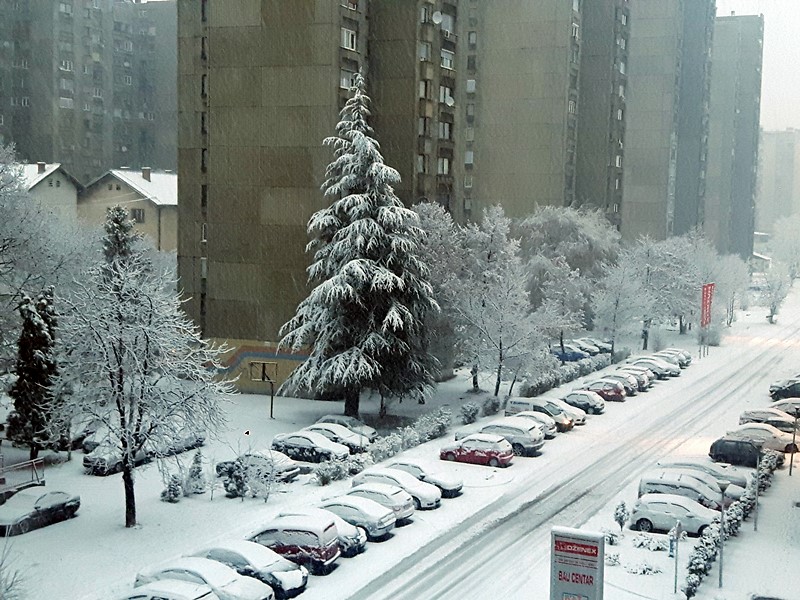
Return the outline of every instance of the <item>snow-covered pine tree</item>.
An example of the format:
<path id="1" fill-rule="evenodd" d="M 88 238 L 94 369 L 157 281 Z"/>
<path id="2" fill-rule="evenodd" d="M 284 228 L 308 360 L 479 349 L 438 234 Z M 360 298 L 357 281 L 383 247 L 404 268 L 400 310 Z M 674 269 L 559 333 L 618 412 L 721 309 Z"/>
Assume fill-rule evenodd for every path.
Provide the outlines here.
<path id="1" fill-rule="evenodd" d="M 14 401 L 14 411 L 8 417 L 8 435 L 10 439 L 29 446 L 31 460 L 36 459 L 41 445 L 48 437 L 48 426 L 53 406 L 52 383 L 57 374 L 57 362 L 54 351 L 57 317 L 54 305 L 54 289 L 50 286 L 40 294 L 35 302 L 25 294 L 19 307 L 19 312 L 22 319 L 22 328 L 18 344 L 18 355 L 15 368 L 17 379 L 8 393 Z"/>
<path id="2" fill-rule="evenodd" d="M 186 480 L 184 487 L 184 492 L 188 494 L 202 494 L 207 490 L 208 486 L 203 467 L 203 459 L 201 450 L 197 450 L 193 458 Z"/>
<path id="3" fill-rule="evenodd" d="M 325 144 L 334 146 L 334 160 L 327 168 L 327 179 L 322 187 L 326 196 L 333 199 L 331 206 L 315 213 L 308 222 L 309 243 L 306 250 L 314 253 L 314 260 L 308 270 L 310 283 L 316 286 L 281 330 L 281 345 L 296 350 L 309 349 L 310 356 L 290 374 L 284 387 L 326 395 L 338 395 L 345 398 L 345 414 L 357 417 L 361 390 L 369 387 L 379 393 L 385 411 L 385 401 L 394 397 L 412 396 L 422 402 L 431 389 L 437 364 L 428 349 L 429 337 L 424 327 L 426 316 L 437 308 L 425 265 L 418 256 L 418 240 L 423 236 L 416 213 L 404 207 L 392 189 L 400 180 L 398 172 L 385 164 L 367 121 L 369 114 L 364 78 L 357 74 L 349 101 L 342 110 L 336 137 L 326 139 Z"/>
<path id="4" fill-rule="evenodd" d="M 107 209 L 106 219 L 104 223 L 105 235 L 102 239 L 103 250 L 107 263 L 111 263 L 115 260 L 128 260 L 133 256 L 136 249 L 136 244 L 142 240 L 141 234 L 135 231 L 135 222 L 129 216 L 128 211 L 119 205 Z"/>
<path id="5" fill-rule="evenodd" d="M 624 501 L 620 501 L 616 507 L 613 516 L 615 521 L 619 526 L 621 532 L 630 515 L 629 509 Z"/>

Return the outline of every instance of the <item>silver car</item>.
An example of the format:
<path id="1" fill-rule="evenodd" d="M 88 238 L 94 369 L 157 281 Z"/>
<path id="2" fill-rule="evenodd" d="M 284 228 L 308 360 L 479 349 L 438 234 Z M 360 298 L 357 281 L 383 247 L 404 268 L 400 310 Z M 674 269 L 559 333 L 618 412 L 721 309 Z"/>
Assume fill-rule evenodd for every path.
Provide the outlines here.
<path id="1" fill-rule="evenodd" d="M 162 580 L 140 586 L 120 596 L 115 600 L 219 600 L 219 596 L 215 594 L 209 586 L 180 580 Z"/>
<path id="2" fill-rule="evenodd" d="M 679 519 L 684 530 L 691 533 L 701 535 L 708 526 L 719 516 L 719 512 L 705 507 L 695 501 L 679 495 L 657 493 L 642 495 L 634 505 L 630 518 L 630 528 L 646 532 L 655 530 L 668 531 L 672 529 Z"/>
<path id="3" fill-rule="evenodd" d="M 393 511 L 397 524 L 410 518 L 415 513 L 414 502 L 411 496 L 404 490 L 396 486 L 379 483 L 365 483 L 352 487 L 345 495 L 369 499 Z"/>
<path id="4" fill-rule="evenodd" d="M 396 521 L 395 512 L 382 504 L 368 498 L 355 495 L 344 495 L 325 500 L 318 505 L 335 514 L 352 525 L 363 528 L 369 540 L 381 539 L 387 536 L 395 526 Z"/>
<path id="5" fill-rule="evenodd" d="M 345 427 L 356 434 L 364 436 L 371 443 L 377 439 L 377 431 L 373 428 L 365 424 L 359 420 L 353 417 L 342 415 L 325 415 L 317 420 L 317 423 L 332 423 L 341 425 Z"/>
<path id="6" fill-rule="evenodd" d="M 747 410 L 740 414 L 739 423 L 740 425 L 748 423 L 765 423 L 774 427 L 786 433 L 792 433 L 795 428 L 795 418 L 786 412 L 772 407 Z"/>
<path id="7" fill-rule="evenodd" d="M 693 458 L 689 457 L 682 458 L 668 459 L 658 462 L 657 466 L 665 468 L 678 468 L 696 470 L 702 471 L 717 480 L 722 480 L 727 481 L 745 489 L 749 475 L 753 470 L 740 471 L 729 465 L 708 462 L 707 457 Z"/>
<path id="8" fill-rule="evenodd" d="M 376 483 L 399 487 L 408 493 L 412 498 L 416 509 L 434 509 L 439 507 L 441 503 L 441 491 L 434 485 L 419 480 L 415 477 L 401 470 L 375 467 L 363 471 L 355 476 L 352 481 L 352 485 L 356 486 L 366 483 Z"/>
<path id="9" fill-rule="evenodd" d="M 515 455 L 522 456 L 534 456 L 544 444 L 544 432 L 542 426 L 538 423 L 528 419 L 519 419 L 515 416 L 511 416 L 492 421 L 480 427 L 478 433 L 498 435 L 502 436 L 511 444 Z M 459 440 L 473 433 L 468 427 L 455 433 L 455 440 Z"/>
<path id="10" fill-rule="evenodd" d="M 526 418 L 537 422 L 542 426 L 544 433 L 546 439 L 551 439 L 555 437 L 558 431 L 556 423 L 554 419 L 546 414 L 540 412 L 530 411 L 522 411 L 512 415 L 519 418 Z"/>
<path id="11" fill-rule="evenodd" d="M 419 461 L 408 459 L 395 460 L 387 466 L 388 468 L 401 470 L 424 482 L 435 485 L 441 491 L 442 497 L 447 497 L 451 498 L 460 494 L 463 487 L 463 480 L 447 472 L 433 468 Z M 553 423 L 553 428 L 555 431 L 555 426 Z"/>

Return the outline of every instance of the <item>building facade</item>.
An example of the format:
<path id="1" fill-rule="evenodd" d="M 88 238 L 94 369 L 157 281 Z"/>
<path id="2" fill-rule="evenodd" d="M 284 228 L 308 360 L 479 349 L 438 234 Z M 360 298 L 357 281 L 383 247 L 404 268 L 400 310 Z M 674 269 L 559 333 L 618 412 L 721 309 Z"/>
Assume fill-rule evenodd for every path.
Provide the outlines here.
<path id="1" fill-rule="evenodd" d="M 713 74 L 711 90 L 709 138 L 709 164 L 705 206 L 705 231 L 720 253 L 734 253 L 749 261 L 753 251 L 753 235 L 755 228 L 755 208 L 757 184 L 763 31 L 763 16 L 731 16 L 716 18 L 713 54 Z"/>
<path id="2" fill-rule="evenodd" d="M 163 82 L 174 82 L 176 67 L 174 51 L 161 54 L 157 50 L 168 48 L 170 35 L 174 36 L 174 2 L 135 3 L 129 0 L 66 0 L 53 1 L 21 0 L 0 0 L 0 135 L 5 143 L 15 143 L 19 159 L 23 161 L 61 162 L 67 170 L 84 182 L 117 165 L 141 166 L 154 163 L 163 168 L 174 168 L 175 146 L 167 147 L 167 138 L 159 138 L 160 153 L 156 151 L 156 136 L 175 128 L 175 109 L 155 99 L 165 90 L 167 97 L 175 87 Z M 155 86 L 154 80 L 162 80 L 162 86 Z"/>
<path id="3" fill-rule="evenodd" d="M 771 233 L 777 220 L 800 212 L 800 130 L 790 129 L 783 131 L 762 131 L 759 146 L 759 171 L 756 204 L 756 230 L 760 232 Z"/>
<path id="4" fill-rule="evenodd" d="M 50 164 L 40 162 L 33 164 L 24 164 L 20 165 L 22 175 L 27 190 L 32 200 L 38 204 L 43 210 L 57 217 L 60 222 L 77 223 L 77 212 L 78 196 L 82 189 L 81 184 L 58 163 Z"/>

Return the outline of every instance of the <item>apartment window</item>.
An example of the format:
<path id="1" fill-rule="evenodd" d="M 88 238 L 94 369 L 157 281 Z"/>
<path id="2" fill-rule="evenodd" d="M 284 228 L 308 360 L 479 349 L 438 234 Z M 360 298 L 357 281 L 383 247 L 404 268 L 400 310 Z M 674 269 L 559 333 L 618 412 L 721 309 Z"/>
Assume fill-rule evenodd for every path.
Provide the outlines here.
<path id="1" fill-rule="evenodd" d="M 623 85 L 619 85 L 618 90 L 618 96 L 624 100 L 625 96 L 625 86 Z"/>
<path id="2" fill-rule="evenodd" d="M 4 123 L 4 117 L 1 113 L 0 115 L 0 125 L 1 127 Z"/>
<path id="3" fill-rule="evenodd" d="M 55 180 L 55 187 L 60 188 L 61 182 L 60 180 Z"/>
<path id="4" fill-rule="evenodd" d="M 580 10 L 580 0 L 573 0 L 572 3 L 573 12 L 574 11 L 579 12 Z"/>
<path id="5" fill-rule="evenodd" d="M 21 100 L 21 106 L 25 107 L 29 106 L 30 101 L 29 98 L 30 97 L 22 97 Z"/>
<path id="6" fill-rule="evenodd" d="M 623 109 L 619 108 L 621 109 L 617 109 L 617 113 L 616 117 L 618 121 L 622 121 L 624 116 Z"/>
<path id="7" fill-rule="evenodd" d="M 467 58 L 467 67 L 468 71 L 475 71 L 476 69 L 476 56 L 474 55 L 469 55 Z"/>
<path id="8" fill-rule="evenodd" d="M 348 28 L 342 27 L 341 30 L 341 47 L 349 50 L 356 51 L 357 47 L 357 32 Z"/>
<path id="9" fill-rule="evenodd" d="M 125 75 L 124 77 L 124 81 L 125 85 L 132 85 L 132 76 L 128 75 Z"/>
<path id="10" fill-rule="evenodd" d="M 571 114 L 575 114 L 576 112 L 577 105 L 575 101 L 575 100 L 570 99 L 568 102 L 568 113 Z"/>
<path id="11" fill-rule="evenodd" d="M 426 156 L 422 154 L 417 154 L 417 173 L 423 174 L 427 172 L 426 163 Z"/>
<path id="12" fill-rule="evenodd" d="M 576 23 L 573 22 L 572 25 L 572 34 L 571 34 L 573 39 L 578 40 L 579 38 L 579 32 L 580 26 Z"/>
<path id="13" fill-rule="evenodd" d="M 102 89 L 98 87 L 94 87 L 96 88 L 93 88 L 93 97 L 96 98 L 102 98 Z"/>
<path id="14" fill-rule="evenodd" d="M 467 37 L 468 41 L 469 49 L 475 49 L 477 44 L 477 32 L 475 31 L 469 31 Z"/>
<path id="15" fill-rule="evenodd" d="M 449 175 L 450 171 L 450 159 L 446 157 L 438 157 L 437 164 L 437 174 L 442 175 Z"/>
<path id="16" fill-rule="evenodd" d="M 203 60 L 207 60 L 208 56 L 208 38 L 204 36 L 205 37 L 201 37 L 201 59 Z"/>
<path id="17" fill-rule="evenodd" d="M 620 11 L 619 15 L 619 19 L 622 25 L 626 25 L 627 23 L 627 16 L 624 11 Z"/>
<path id="18" fill-rule="evenodd" d="M 67 2 L 59 2 L 59 12 L 66 15 L 72 15 L 72 4 Z"/>
<path id="19" fill-rule="evenodd" d="M 204 23 L 208 21 L 208 0 L 201 0 L 200 8 L 201 10 L 201 22 L 205 22 Z"/>
<path id="20" fill-rule="evenodd" d="M 207 242 L 207 238 L 208 228 L 207 223 L 202 223 L 201 228 L 201 242 Z"/>
<path id="21" fill-rule="evenodd" d="M 470 175 L 465 175 L 464 180 L 464 188 L 467 189 L 471 189 L 473 186 L 473 177 L 470 173 Z"/>
<path id="22" fill-rule="evenodd" d="M 202 149 L 201 150 L 201 163 L 200 167 L 202 172 L 207 172 L 208 168 L 208 149 L 204 148 Z"/>
<path id="23" fill-rule="evenodd" d="M 419 117 L 418 122 L 418 135 L 423 136 L 428 136 L 430 131 L 430 118 L 426 117 Z"/>
<path id="24" fill-rule="evenodd" d="M 454 104 L 453 93 L 453 89 L 448 86 L 440 85 L 439 88 L 439 102 L 447 104 L 448 106 L 452 106 Z"/>
<path id="25" fill-rule="evenodd" d="M 468 103 L 466 106 L 466 120 L 470 123 L 474 121 L 475 113 L 475 104 L 473 103 Z"/>
<path id="26" fill-rule="evenodd" d="M 207 258 L 205 257 L 201 257 L 200 260 L 200 275 L 202 279 L 206 279 L 207 277 L 208 272 L 207 263 Z"/>
<path id="27" fill-rule="evenodd" d="M 350 70 L 341 68 L 340 71 L 340 87 L 346 89 L 350 89 L 354 84 L 354 80 L 356 73 Z"/>
<path id="28" fill-rule="evenodd" d="M 622 166 L 622 156 L 620 155 L 616 155 L 615 160 L 615 166 L 619 168 L 623 167 Z"/>
<path id="29" fill-rule="evenodd" d="M 438 135 L 439 139 L 448 140 L 452 140 L 452 124 L 447 122 L 440 121 L 438 127 Z"/>
<path id="30" fill-rule="evenodd" d="M 65 109 L 74 109 L 74 99 L 66 97 L 59 97 L 59 107 Z"/>
<path id="31" fill-rule="evenodd" d="M 617 41 L 617 43 L 620 47 L 621 49 L 625 49 L 626 47 L 626 39 L 623 37 L 619 37 Z"/>
<path id="32" fill-rule="evenodd" d="M 204 98 L 208 96 L 208 75 L 206 74 L 202 74 L 201 77 L 201 96 Z"/>
<path id="33" fill-rule="evenodd" d="M 83 67 L 83 74 L 86 75 L 91 74 L 90 68 L 88 64 L 85 64 Z"/>
<path id="34" fill-rule="evenodd" d="M 60 68 L 61 70 L 70 72 L 73 71 L 73 62 L 70 60 L 61 60 Z"/>
<path id="35" fill-rule="evenodd" d="M 201 121 L 201 134 L 205 135 L 206 134 L 208 133 L 207 112 L 203 111 L 200 113 Z"/>
<path id="36" fill-rule="evenodd" d="M 474 141 L 474 128 L 472 127 L 466 127 L 464 131 L 464 136 L 466 142 Z"/>
<path id="37" fill-rule="evenodd" d="M 133 50 L 133 42 L 129 40 L 124 41 L 124 50 L 128 52 L 132 52 Z"/>
<path id="38" fill-rule="evenodd" d="M 358 9 L 358 0 L 342 0 L 340 5 L 350 10 L 357 11 Z"/>
<path id="39" fill-rule="evenodd" d="M 69 91 L 73 91 L 74 89 L 74 81 L 71 79 L 61 78 L 60 81 L 60 89 L 62 90 Z"/>
<path id="40" fill-rule="evenodd" d="M 427 42 L 419 42 L 418 47 L 418 56 L 421 61 L 430 61 L 431 57 L 431 43 Z"/>
<path id="41" fill-rule="evenodd" d="M 131 217 L 134 222 L 139 223 L 145 223 L 145 209 L 131 209 Z"/>
<path id="42" fill-rule="evenodd" d="M 620 61 L 619 66 L 619 70 L 622 75 L 626 74 L 626 64 L 624 61 Z"/>
<path id="43" fill-rule="evenodd" d="M 419 97 L 422 99 L 429 99 L 431 91 L 431 80 L 420 80 L 419 85 Z"/>
<path id="44" fill-rule="evenodd" d="M 83 106 L 83 110 L 87 112 L 91 111 L 91 107 L 89 103 L 87 102 L 85 102 Z"/>
<path id="45" fill-rule="evenodd" d="M 421 6 L 420 17 L 420 23 L 427 23 L 431 21 L 431 11 L 432 7 L 428 4 L 424 4 Z"/>
<path id="46" fill-rule="evenodd" d="M 467 93 L 475 93 L 476 89 L 476 80 L 474 79 L 468 79 L 466 82 L 466 89 Z"/>
<path id="47" fill-rule="evenodd" d="M 575 45 L 573 45 L 571 53 L 571 61 L 573 64 L 577 64 L 579 62 L 580 50 L 579 46 Z"/>
<path id="48" fill-rule="evenodd" d="M 16 97 L 11 97 L 10 100 L 10 104 L 13 108 L 13 106 L 18 106 L 19 104 L 19 99 Z"/>
<path id="49" fill-rule="evenodd" d="M 448 36 L 454 31 L 455 27 L 454 21 L 455 21 L 453 16 L 445 13 L 441 15 L 442 19 L 440 26 L 441 30 Z"/>
<path id="50" fill-rule="evenodd" d="M 615 180 L 615 190 L 619 190 L 621 186 L 621 179 L 620 177 L 616 177 Z"/>
<path id="51" fill-rule="evenodd" d="M 440 66 L 447 69 L 454 69 L 455 56 L 454 52 L 448 50 L 442 49 L 441 52 L 441 59 Z"/>
<path id="52" fill-rule="evenodd" d="M 474 154 L 473 150 L 466 150 L 465 153 L 464 164 L 467 166 L 471 167 L 474 163 Z"/>

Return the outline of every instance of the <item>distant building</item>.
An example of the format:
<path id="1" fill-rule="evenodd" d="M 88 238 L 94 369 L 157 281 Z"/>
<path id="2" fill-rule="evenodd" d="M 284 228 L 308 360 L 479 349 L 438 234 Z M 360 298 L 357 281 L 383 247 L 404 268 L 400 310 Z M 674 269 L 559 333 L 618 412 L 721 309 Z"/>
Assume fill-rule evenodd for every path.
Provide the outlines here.
<path id="1" fill-rule="evenodd" d="M 164 168 L 174 168 L 176 116 L 174 84 L 176 71 L 175 42 L 175 0 L 137 4 L 129 0 L 94 0 L 88 3 L 75 0 L 0 1 L 0 142 L 16 144 L 18 158 L 23 161 L 59 162 L 78 179 L 85 182 L 114 166 L 123 164 L 135 167 L 151 164 Z"/>
<path id="2" fill-rule="evenodd" d="M 762 131 L 759 147 L 759 172 L 756 202 L 756 230 L 772 233 L 775 222 L 780 219 L 800 212 L 800 130 L 788 129 L 784 131 Z"/>
<path id="3" fill-rule="evenodd" d="M 77 222 L 77 205 L 78 195 L 82 188 L 81 184 L 58 163 L 47 164 L 43 162 L 31 164 L 21 164 L 23 178 L 28 191 L 32 199 L 40 205 L 42 209 L 52 214 L 62 221 L 73 223 Z"/>
<path id="4" fill-rule="evenodd" d="M 125 169 L 113 169 L 88 184 L 78 200 L 78 215 L 81 220 L 90 224 L 100 225 L 105 222 L 107 209 L 119 204 L 127 209 L 130 217 L 136 222 L 136 230 L 150 238 L 157 250 L 174 252 L 177 248 L 178 198 L 178 178 L 175 172 L 155 171 L 146 167 L 136 171 Z"/>
<path id="5" fill-rule="evenodd" d="M 625 149 L 626 163 L 623 176 L 622 233 L 625 239 L 634 239 L 646 234 L 658 240 L 684 232 L 699 224 L 704 191 L 708 112 L 708 80 L 715 0 L 630 0 L 631 26 Z"/>
<path id="6" fill-rule="evenodd" d="M 704 226 L 707 235 L 720 253 L 734 253 L 749 261 L 753 251 L 753 235 L 755 227 L 755 202 L 757 183 L 763 33 L 763 16 L 732 16 L 716 18 L 713 52 L 713 68 L 710 109 L 709 154 Z"/>

